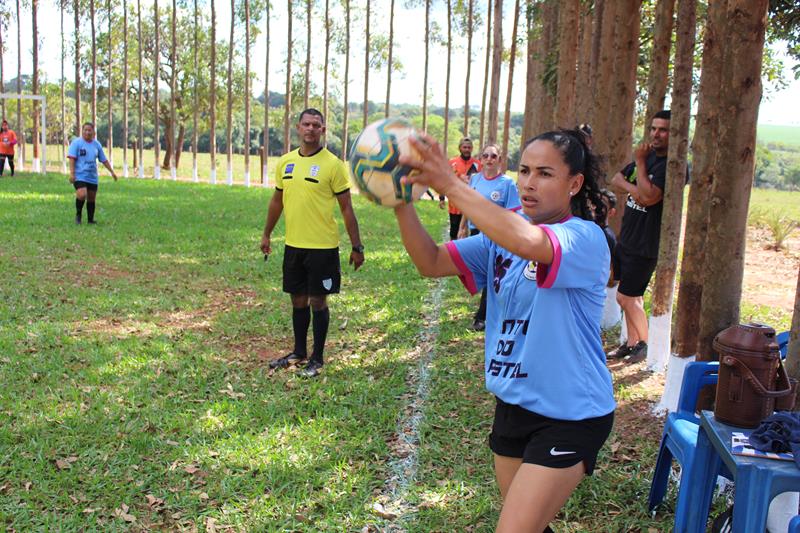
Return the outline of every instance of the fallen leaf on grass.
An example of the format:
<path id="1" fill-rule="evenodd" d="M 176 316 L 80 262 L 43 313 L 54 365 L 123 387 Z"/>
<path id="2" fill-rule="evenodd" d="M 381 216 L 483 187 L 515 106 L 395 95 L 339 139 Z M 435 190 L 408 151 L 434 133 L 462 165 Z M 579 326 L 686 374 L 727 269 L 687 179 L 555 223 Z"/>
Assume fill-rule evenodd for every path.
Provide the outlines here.
<path id="1" fill-rule="evenodd" d="M 202 492 L 199 494 L 199 499 L 204 501 L 209 499 L 208 493 Z"/>
<path id="2" fill-rule="evenodd" d="M 83 515 L 84 514 L 91 514 L 95 512 L 100 509 L 88 508 L 86 508 L 82 510 Z"/>
<path id="3" fill-rule="evenodd" d="M 114 510 L 114 515 L 119 518 L 121 518 L 126 522 L 131 523 L 136 522 L 136 517 L 128 513 L 129 508 L 126 504 L 122 504 L 120 507 Z"/>
<path id="4" fill-rule="evenodd" d="M 147 494 L 146 497 L 147 503 L 150 508 L 154 510 L 158 510 L 165 503 L 163 499 L 158 498 L 151 494 Z"/>
<path id="5" fill-rule="evenodd" d="M 184 468 L 185 471 L 190 474 L 194 474 L 200 470 L 198 466 L 193 465 L 189 465 L 185 467 Z"/>
<path id="6" fill-rule="evenodd" d="M 389 520 L 393 520 L 393 519 L 397 518 L 397 514 L 387 510 L 385 506 L 379 502 L 375 502 L 372 507 L 372 509 L 376 514 L 382 518 Z"/>
<path id="7" fill-rule="evenodd" d="M 54 462 L 59 470 L 63 470 L 71 468 L 71 464 L 77 461 L 79 457 L 71 456 L 64 459 L 58 459 Z"/>
<path id="8" fill-rule="evenodd" d="M 27 482 L 24 484 L 24 488 L 26 491 L 30 491 L 32 484 L 31 482 Z"/>
<path id="9" fill-rule="evenodd" d="M 165 442 L 167 445 L 174 446 L 178 446 L 179 444 L 178 442 L 171 440 L 165 440 Z"/>
<path id="10" fill-rule="evenodd" d="M 207 517 L 205 523 L 207 533 L 216 533 L 216 521 L 215 519 L 211 517 Z"/>

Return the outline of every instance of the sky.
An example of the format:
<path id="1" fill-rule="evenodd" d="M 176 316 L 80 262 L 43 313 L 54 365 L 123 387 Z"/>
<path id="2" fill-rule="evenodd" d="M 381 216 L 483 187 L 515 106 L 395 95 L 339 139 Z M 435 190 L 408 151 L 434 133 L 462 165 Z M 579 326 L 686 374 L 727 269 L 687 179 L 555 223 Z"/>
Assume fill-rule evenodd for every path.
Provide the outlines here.
<path id="1" fill-rule="evenodd" d="M 392 104 L 420 104 L 422 100 L 424 64 L 424 10 L 422 6 L 406 7 L 407 0 L 395 0 L 395 55 L 403 65 L 403 72 L 394 72 L 392 80 Z M 39 21 L 41 42 L 40 67 L 48 80 L 56 80 L 60 74 L 60 22 L 55 0 L 45 0 L 40 3 Z M 800 126 L 800 82 L 793 79 L 790 69 L 792 62 L 784 55 L 790 85 L 780 92 L 769 94 L 762 102 L 758 122 Z M 274 1 L 270 25 L 270 91 L 282 92 L 285 81 L 286 31 L 286 3 Z M 349 99 L 352 103 L 363 101 L 364 43 L 364 23 L 363 19 L 352 22 Z M 445 102 L 446 64 L 446 48 L 440 45 L 431 45 L 428 91 L 430 105 L 443 106 Z M 455 108 L 464 107 L 466 37 L 454 34 L 453 66 L 451 74 L 450 107 Z M 473 36 L 472 70 L 469 97 L 471 106 L 479 105 L 483 86 L 486 34 L 483 24 Z M 321 90 L 324 53 L 324 28 L 321 15 L 312 17 L 312 79 Z M 306 28 L 304 7 L 295 7 L 293 30 L 295 42 L 294 70 L 296 75 L 302 76 L 305 53 Z M 523 112 L 526 63 L 524 50 L 518 50 L 511 99 L 511 111 Z M 253 94 L 261 94 L 263 88 L 265 53 L 264 19 L 261 23 L 262 32 L 251 54 L 251 65 L 256 77 L 253 83 Z M 16 77 L 16 25 L 13 21 L 3 36 L 7 49 L 4 59 L 5 80 Z M 371 34 L 389 34 L 389 0 L 372 1 Z M 32 71 L 31 46 L 31 23 L 29 10 L 23 10 L 22 22 L 23 73 L 28 74 Z M 369 99 L 374 102 L 384 102 L 386 87 L 386 72 L 385 68 L 370 72 Z M 218 39 L 227 39 L 230 21 L 229 2 L 217 0 Z M 431 18 L 446 36 L 446 8 L 439 2 L 435 2 Z M 513 23 L 513 2 L 506 0 L 504 15 L 504 42 L 510 43 L 510 30 Z M 331 79 L 329 83 L 335 97 L 341 98 L 344 83 L 339 79 Z M 508 72 L 504 67 L 501 77 L 501 106 L 505 105 Z M 343 13 L 336 0 L 331 0 L 331 18 L 344 21 Z M 72 15 L 64 17 L 68 43 L 73 33 Z M 344 58 L 331 49 L 339 71 L 343 73 Z M 482 15 L 485 21 L 485 2 L 477 1 Z M 143 0 L 143 9 L 152 5 L 152 0 Z M 68 63 L 66 71 L 69 78 L 72 69 Z M 98 15 L 98 23 L 103 25 L 103 17 Z M 361 5 L 360 0 L 354 0 L 353 4 Z M 524 22 L 524 17 L 520 17 L 520 27 Z"/>

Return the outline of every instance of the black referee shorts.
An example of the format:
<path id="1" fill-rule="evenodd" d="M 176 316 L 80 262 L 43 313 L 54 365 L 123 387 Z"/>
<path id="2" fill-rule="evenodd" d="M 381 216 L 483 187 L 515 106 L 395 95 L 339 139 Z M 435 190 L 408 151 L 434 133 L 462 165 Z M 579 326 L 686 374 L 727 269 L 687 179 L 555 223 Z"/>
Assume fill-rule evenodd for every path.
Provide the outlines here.
<path id="1" fill-rule="evenodd" d="M 646 290 L 657 264 L 657 259 L 645 257 L 628 253 L 618 244 L 612 257 L 613 263 L 614 278 L 619 281 L 618 292 L 626 296 L 633 297 L 638 297 L 643 296 Z"/>
<path id="2" fill-rule="evenodd" d="M 508 457 L 522 458 L 523 462 L 553 468 L 568 468 L 583 461 L 586 475 L 592 475 L 596 463 L 597 455 L 611 432 L 614 415 L 613 411 L 607 415 L 575 421 L 550 418 L 529 411 L 517 405 L 509 404 L 498 398 L 493 426 L 489 439 L 490 448 L 497 455 Z"/>
<path id="3" fill-rule="evenodd" d="M 340 289 L 341 276 L 339 253 L 339 248 L 325 249 L 315 249 L 297 248 L 286 245 L 283 260 L 283 291 L 290 294 L 325 295 L 338 293 Z"/>

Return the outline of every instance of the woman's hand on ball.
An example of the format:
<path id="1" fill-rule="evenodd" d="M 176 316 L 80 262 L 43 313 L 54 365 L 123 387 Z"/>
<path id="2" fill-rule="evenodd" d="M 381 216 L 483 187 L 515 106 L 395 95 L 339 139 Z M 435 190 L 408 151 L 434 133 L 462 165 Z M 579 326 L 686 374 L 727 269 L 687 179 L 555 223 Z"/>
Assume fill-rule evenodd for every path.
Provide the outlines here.
<path id="1" fill-rule="evenodd" d="M 425 185 L 434 189 L 442 195 L 448 196 L 447 192 L 452 184 L 459 182 L 452 169 L 439 143 L 430 135 L 420 132 L 416 137 L 410 137 L 409 141 L 415 152 L 414 156 L 400 156 L 400 164 L 408 166 L 415 170 L 411 175 L 402 178 L 403 183 L 417 183 Z"/>

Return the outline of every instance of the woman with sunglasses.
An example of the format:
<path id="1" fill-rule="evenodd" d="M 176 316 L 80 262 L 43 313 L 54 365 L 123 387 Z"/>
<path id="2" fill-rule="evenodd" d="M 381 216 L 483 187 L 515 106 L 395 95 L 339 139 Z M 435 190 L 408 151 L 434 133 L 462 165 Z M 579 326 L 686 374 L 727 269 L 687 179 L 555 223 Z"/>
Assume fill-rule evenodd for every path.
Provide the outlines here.
<path id="1" fill-rule="evenodd" d="M 483 149 L 480 156 L 483 170 L 471 176 L 470 187 L 478 192 L 485 198 L 499 206 L 508 209 L 520 206 L 516 185 L 513 180 L 502 172 L 502 159 L 499 146 L 495 144 L 488 144 Z M 482 290 L 479 307 L 474 316 L 473 328 L 476 332 L 485 330 L 486 312 L 486 289 Z M 458 237 L 462 238 L 478 234 L 479 230 L 467 216 L 463 216 Z"/>
<path id="2" fill-rule="evenodd" d="M 438 144 L 428 136 L 422 136 L 422 142 L 412 141 L 421 154 L 421 160 L 400 159 L 419 172 L 403 181 L 431 186 L 454 200 L 482 233 L 438 246 L 423 227 L 412 204 L 395 207 L 403 243 L 419 272 L 426 277 L 459 276 L 470 292 L 489 285 L 484 374 L 487 388 L 498 398 L 489 444 L 494 454 L 495 475 L 503 501 L 497 532 L 551 532 L 549 525 L 583 478 L 593 472 L 598 453 L 611 431 L 615 406 L 612 384 L 600 338 L 600 324 L 609 270 L 609 252 L 604 233 L 596 221 L 605 219 L 598 163 L 579 130 L 545 132 L 528 142 L 522 151 L 517 183 L 522 208 L 507 211 L 482 196 L 454 176 Z"/>

